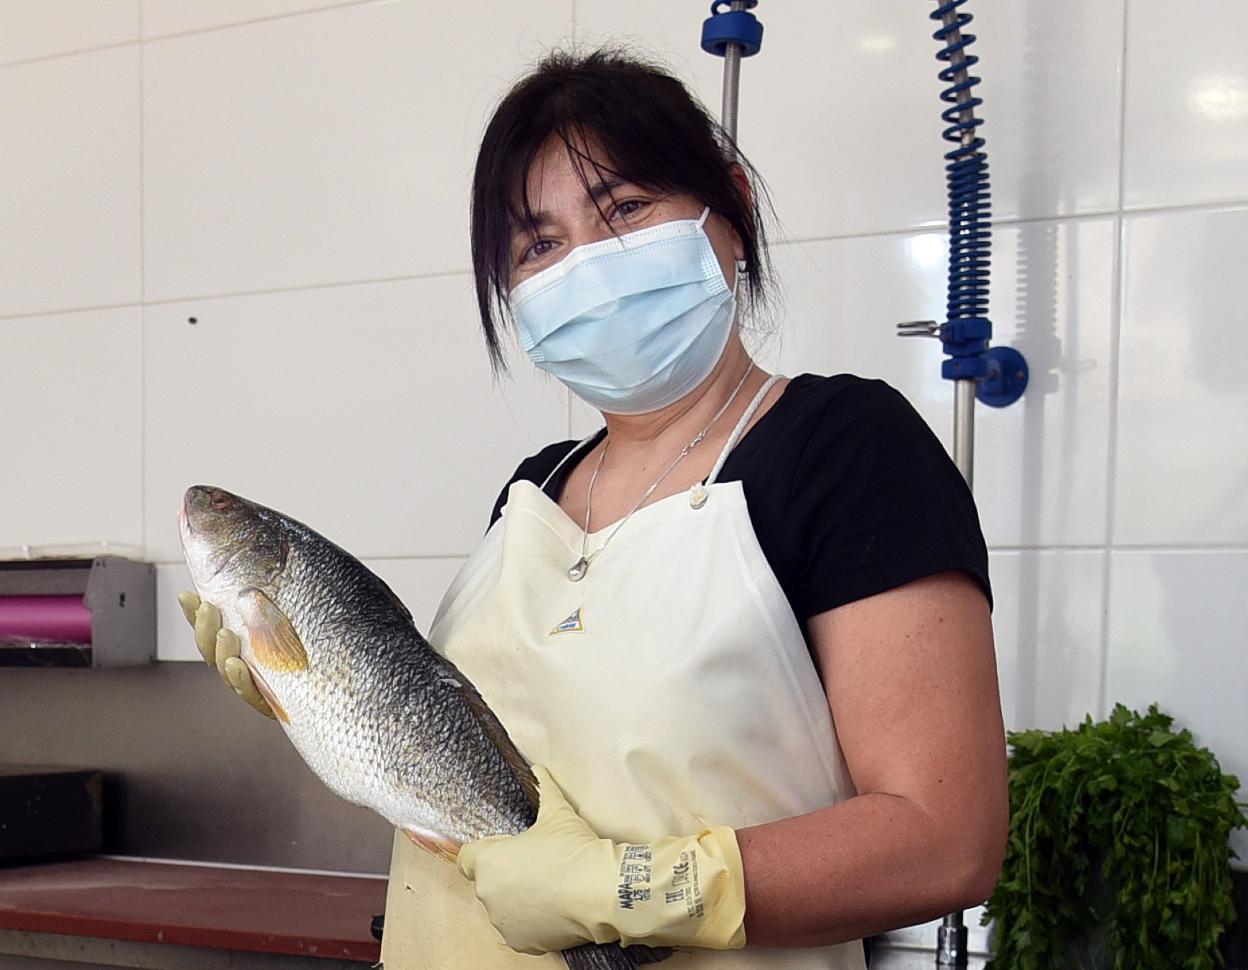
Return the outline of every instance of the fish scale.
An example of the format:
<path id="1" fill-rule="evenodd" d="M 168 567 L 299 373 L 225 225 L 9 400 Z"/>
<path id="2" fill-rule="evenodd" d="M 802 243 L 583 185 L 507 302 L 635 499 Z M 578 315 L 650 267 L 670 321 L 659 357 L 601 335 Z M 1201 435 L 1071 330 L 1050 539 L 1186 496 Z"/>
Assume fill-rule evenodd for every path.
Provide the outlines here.
<path id="1" fill-rule="evenodd" d="M 320 778 L 343 799 L 372 808 L 423 847 L 451 858 L 462 844 L 484 836 L 522 832 L 536 817 L 537 794 L 531 770 L 470 682 L 420 635 L 410 614 L 385 583 L 352 556 L 317 533 L 285 515 L 212 486 L 192 486 L 185 494 L 180 520 L 184 554 L 201 599 L 219 607 L 225 626 L 240 632 L 241 655 L 297 751 Z M 587 944 L 562 952 L 571 970 L 625 970 L 664 959 L 669 950 Z"/>

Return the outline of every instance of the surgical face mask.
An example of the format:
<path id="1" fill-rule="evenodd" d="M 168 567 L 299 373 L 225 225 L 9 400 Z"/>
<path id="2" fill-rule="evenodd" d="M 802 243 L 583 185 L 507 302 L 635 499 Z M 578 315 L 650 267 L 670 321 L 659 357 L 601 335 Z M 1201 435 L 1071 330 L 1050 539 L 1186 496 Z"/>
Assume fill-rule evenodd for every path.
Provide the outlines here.
<path id="1" fill-rule="evenodd" d="M 615 414 L 638 414 L 665 408 L 690 392 L 709 376 L 727 343 L 735 313 L 735 287 L 741 275 L 740 264 L 730 289 L 703 226 L 709 213 L 709 206 L 697 220 L 675 220 L 575 248 L 555 265 L 516 285 L 509 296 L 523 347 L 536 366 L 552 374 L 593 407 Z"/>

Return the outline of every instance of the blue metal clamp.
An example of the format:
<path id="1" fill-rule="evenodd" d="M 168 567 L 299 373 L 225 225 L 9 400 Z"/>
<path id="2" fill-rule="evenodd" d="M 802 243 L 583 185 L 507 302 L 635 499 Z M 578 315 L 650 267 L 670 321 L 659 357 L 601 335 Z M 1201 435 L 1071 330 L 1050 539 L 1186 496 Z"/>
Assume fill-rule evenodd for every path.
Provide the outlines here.
<path id="1" fill-rule="evenodd" d="M 987 373 L 977 384 L 976 397 L 983 404 L 997 408 L 1006 407 L 1019 399 L 1026 389 L 1029 378 L 1029 369 L 1023 355 L 1013 348 L 1007 346 L 991 347 L 985 354 L 988 366 Z"/>
<path id="2" fill-rule="evenodd" d="M 947 85 L 939 95 L 946 107 L 940 116 L 947 125 L 941 136 L 953 146 L 945 155 L 948 196 L 949 262 L 946 322 L 913 321 L 897 325 L 900 336 L 938 336 L 948 357 L 941 364 L 942 377 L 953 381 L 976 381 L 975 396 L 981 403 L 1000 408 L 1016 402 L 1027 386 L 1028 365 L 1018 351 L 1005 347 L 989 347 L 993 327 L 987 316 L 991 233 L 990 191 L 985 141 L 979 129 L 984 121 L 973 112 L 983 101 L 972 92 L 981 80 L 969 72 L 979 61 L 969 50 L 976 36 L 962 30 L 972 23 L 971 13 L 960 9 L 968 0 L 937 0 L 937 9 L 929 15 L 942 24 L 933 36 L 942 46 L 936 56 L 943 66 L 937 76 Z"/>
<path id="3" fill-rule="evenodd" d="M 937 333 L 942 342 L 944 351 L 949 357 L 942 362 L 942 377 L 952 380 L 973 378 L 979 380 L 988 374 L 988 365 L 984 358 L 992 331 L 990 320 L 983 318 L 971 317 L 951 319 L 940 327 Z"/>
<path id="4" fill-rule="evenodd" d="M 749 10 L 757 6 L 758 0 L 745 0 L 745 9 L 732 10 L 730 0 L 716 0 L 711 5 L 711 16 L 703 22 L 701 46 L 704 51 L 721 57 L 725 56 L 729 44 L 736 44 L 740 46 L 742 56 L 751 56 L 758 53 L 761 48 L 764 27 Z"/>

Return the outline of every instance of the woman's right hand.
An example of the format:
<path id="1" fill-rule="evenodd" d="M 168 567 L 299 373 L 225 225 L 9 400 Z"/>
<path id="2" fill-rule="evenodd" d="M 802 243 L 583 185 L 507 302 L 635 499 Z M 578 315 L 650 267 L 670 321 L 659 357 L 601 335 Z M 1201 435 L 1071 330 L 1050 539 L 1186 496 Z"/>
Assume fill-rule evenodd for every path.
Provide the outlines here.
<path id="1" fill-rule="evenodd" d="M 248 667 L 240 657 L 240 644 L 237 633 L 222 627 L 220 612 L 213 604 L 205 602 L 193 591 L 183 591 L 177 598 L 187 620 L 194 629 L 195 642 L 206 663 L 216 669 L 228 686 L 253 708 L 270 719 L 276 719 L 272 709 L 256 687 Z"/>

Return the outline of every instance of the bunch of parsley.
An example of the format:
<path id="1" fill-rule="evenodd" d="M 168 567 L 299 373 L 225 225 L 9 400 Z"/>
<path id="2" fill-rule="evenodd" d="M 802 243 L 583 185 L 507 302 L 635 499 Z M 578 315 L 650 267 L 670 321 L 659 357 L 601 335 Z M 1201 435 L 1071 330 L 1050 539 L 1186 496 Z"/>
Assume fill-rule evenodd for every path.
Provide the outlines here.
<path id="1" fill-rule="evenodd" d="M 1009 780 L 1012 813 L 1007 853 L 1000 881 L 988 903 L 985 919 L 996 921 L 993 970 L 1066 970 L 1075 966 L 1121 970 L 1211 970 L 1219 961 L 1218 940 L 1235 916 L 1231 892 L 1229 833 L 1248 822 L 1235 799 L 1238 779 L 1222 773 L 1213 753 L 1194 745 L 1189 730 L 1172 731 L 1172 719 L 1152 705 L 1145 716 L 1118 704 L 1107 721 L 1094 723 L 1090 716 L 1076 730 L 1012 732 Z"/>

